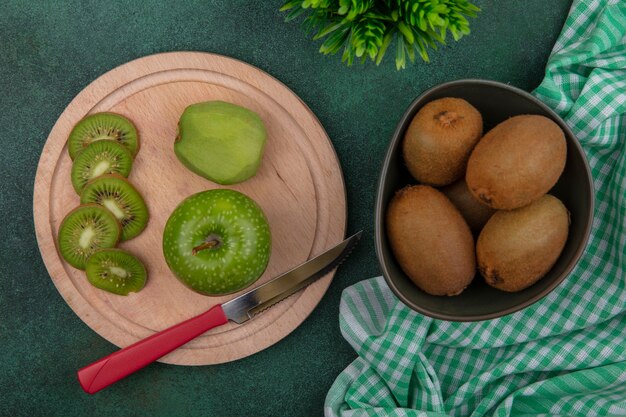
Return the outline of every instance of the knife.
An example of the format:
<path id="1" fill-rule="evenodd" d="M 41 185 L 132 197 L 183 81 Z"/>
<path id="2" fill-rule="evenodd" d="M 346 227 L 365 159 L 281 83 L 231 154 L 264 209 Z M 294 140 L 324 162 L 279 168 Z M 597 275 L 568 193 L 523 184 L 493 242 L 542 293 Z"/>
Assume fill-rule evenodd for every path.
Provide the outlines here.
<path id="1" fill-rule="evenodd" d="M 330 249 L 287 272 L 223 304 L 214 306 L 204 313 L 159 332 L 111 354 L 77 371 L 79 383 L 85 392 L 93 394 L 146 366 L 212 328 L 226 324 L 229 320 L 239 324 L 244 323 L 263 311 L 307 286 L 336 268 L 349 254 L 360 238 L 362 232 L 358 232 Z"/>

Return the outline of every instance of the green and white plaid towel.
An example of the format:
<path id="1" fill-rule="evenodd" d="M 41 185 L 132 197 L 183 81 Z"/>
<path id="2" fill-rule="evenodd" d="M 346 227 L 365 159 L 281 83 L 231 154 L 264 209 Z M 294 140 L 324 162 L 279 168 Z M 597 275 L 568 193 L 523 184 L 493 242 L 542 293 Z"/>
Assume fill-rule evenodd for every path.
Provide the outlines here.
<path id="1" fill-rule="evenodd" d="M 565 25 L 547 64 L 546 77 L 534 93 L 564 118 L 578 136 L 591 165 L 596 196 L 596 210 L 590 242 L 579 264 L 565 281 L 547 297 L 520 312 L 498 319 L 476 323 L 462 323 L 434 320 L 416 313 L 399 302 L 380 277 L 361 282 L 344 291 L 340 308 L 340 325 L 343 335 L 360 356 L 340 374 L 327 395 L 325 407 L 326 416 L 572 416 L 626 416 L 626 11 L 626 1 L 575 0 Z"/>

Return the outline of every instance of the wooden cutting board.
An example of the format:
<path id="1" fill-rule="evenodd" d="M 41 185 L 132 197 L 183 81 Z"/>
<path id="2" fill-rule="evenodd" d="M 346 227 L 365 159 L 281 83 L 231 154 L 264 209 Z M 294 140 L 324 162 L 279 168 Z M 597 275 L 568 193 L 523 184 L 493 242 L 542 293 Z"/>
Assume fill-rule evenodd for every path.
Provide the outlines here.
<path id="1" fill-rule="evenodd" d="M 163 228 L 169 216 L 178 203 L 191 194 L 213 188 L 223 188 L 189 171 L 176 159 L 173 150 L 177 122 L 186 105 L 207 100 L 222 100 L 246 107 L 258 113 L 268 128 L 268 139 L 260 170 L 254 178 L 229 188 L 243 192 L 259 203 L 269 220 L 273 241 L 271 258 L 267 269 L 254 287 L 324 251 L 344 238 L 346 226 L 346 197 L 341 168 L 331 143 L 322 126 L 310 109 L 287 87 L 263 71 L 237 60 L 213 54 L 190 52 L 173 52 L 144 57 L 118 67 L 98 78 L 77 95 L 61 115 L 49 135 L 39 162 L 34 189 L 34 220 L 40 251 L 53 282 L 68 304 L 80 318 L 96 332 L 119 347 L 123 347 L 235 297 L 240 293 L 222 297 L 209 297 L 194 293 L 177 280 L 166 265 L 161 249 Z M 141 146 L 129 179 L 144 196 L 150 212 L 150 223 L 141 235 L 120 245 L 144 260 L 149 274 L 147 285 L 141 292 L 125 297 L 114 295 L 92 287 L 86 280 L 84 272 L 74 269 L 60 257 L 56 241 L 59 224 L 65 215 L 80 202 L 70 182 L 71 163 L 65 143 L 73 125 L 87 114 L 101 111 L 113 111 L 126 116 L 136 124 L 140 135 Z M 256 353 L 284 338 L 312 312 L 331 282 L 332 273 L 241 326 L 231 324 L 212 330 L 161 359 L 165 364 L 200 365 L 228 362 Z"/>

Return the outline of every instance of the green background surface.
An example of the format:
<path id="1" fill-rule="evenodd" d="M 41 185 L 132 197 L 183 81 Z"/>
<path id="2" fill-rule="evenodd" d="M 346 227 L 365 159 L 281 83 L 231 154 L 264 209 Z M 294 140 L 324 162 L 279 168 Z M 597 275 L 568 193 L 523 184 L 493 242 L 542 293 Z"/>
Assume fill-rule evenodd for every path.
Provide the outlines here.
<path id="1" fill-rule="evenodd" d="M 462 78 L 488 78 L 531 90 L 541 81 L 547 57 L 566 17 L 570 1 L 475 1 L 484 11 L 471 23 L 472 35 L 431 55 L 431 64 L 418 64 L 397 73 L 390 55 L 379 65 L 344 67 L 338 57 L 325 57 L 316 52 L 320 44 L 311 42 L 297 22 L 284 23 L 276 2 L 191 0 L 182 2 L 155 1 L 49 1 L 37 2 L 0 0 L 0 142 L 4 147 L 0 155 L 0 354 L 0 415 L 99 415 L 320 416 L 326 393 L 337 375 L 356 355 L 340 335 L 337 316 L 341 291 L 354 282 L 380 274 L 374 250 L 373 231 L 373 209 L 379 171 L 389 138 L 406 107 L 422 91 L 441 82 Z M 342 266 L 319 306 L 301 326 L 281 342 L 251 357 L 219 366 L 187 367 L 155 364 L 92 397 L 82 392 L 75 378 L 75 370 L 116 349 L 85 325 L 68 307 L 52 283 L 39 254 L 32 217 L 32 193 L 36 167 L 42 147 L 53 124 L 73 97 L 99 75 L 125 62 L 149 54 L 178 50 L 208 51 L 234 57 L 261 68 L 286 84 L 312 108 L 326 129 L 338 153 L 345 176 L 349 208 L 349 232 L 364 229 L 364 239 L 348 261 Z"/>

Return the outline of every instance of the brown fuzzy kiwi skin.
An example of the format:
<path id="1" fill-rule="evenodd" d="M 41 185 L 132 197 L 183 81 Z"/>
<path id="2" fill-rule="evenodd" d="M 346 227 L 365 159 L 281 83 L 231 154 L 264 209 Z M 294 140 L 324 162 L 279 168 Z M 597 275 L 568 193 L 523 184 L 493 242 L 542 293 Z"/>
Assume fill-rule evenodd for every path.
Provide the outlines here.
<path id="1" fill-rule="evenodd" d="M 462 99 L 449 97 L 432 101 L 423 106 L 414 117 L 406 131 L 402 144 L 402 151 L 407 168 L 415 179 L 421 183 L 436 186 L 442 186 L 450 184 L 462 177 L 465 173 L 467 161 L 473 148 L 482 136 L 483 126 L 482 116 L 471 104 Z"/>
<path id="2" fill-rule="evenodd" d="M 567 145 L 563 131 L 555 122 L 543 116 L 535 115 L 520 115 L 511 118 L 499 124 L 487 133 L 474 148 L 467 164 L 466 181 L 470 190 L 478 200 L 495 209 L 509 210 L 525 206 L 535 201 L 545 194 L 555 185 L 565 166 L 567 151 Z"/>
<path id="3" fill-rule="evenodd" d="M 474 241 L 468 226 L 459 212 L 443 193 L 429 186 L 417 185 L 406 187 L 397 192 L 390 202 L 386 214 L 386 225 L 388 238 L 395 257 L 406 274 L 417 286 L 428 294 L 442 296 L 458 295 L 470 284 L 476 272 Z"/>
<path id="4" fill-rule="evenodd" d="M 457 208 L 468 224 L 473 233 L 477 236 L 490 217 L 495 213 L 495 210 L 477 200 L 470 191 L 464 179 L 462 179 L 454 183 L 441 189 L 441 190 Z"/>
<path id="5" fill-rule="evenodd" d="M 490 219 L 484 227 L 477 241 L 476 250 L 480 273 L 488 284 L 502 291 L 511 292 L 521 291 L 539 281 L 553 266 L 564 248 L 568 235 L 570 221 L 569 212 L 560 200 L 550 195 L 545 195 L 530 205 L 510 211 L 498 211 Z"/>

